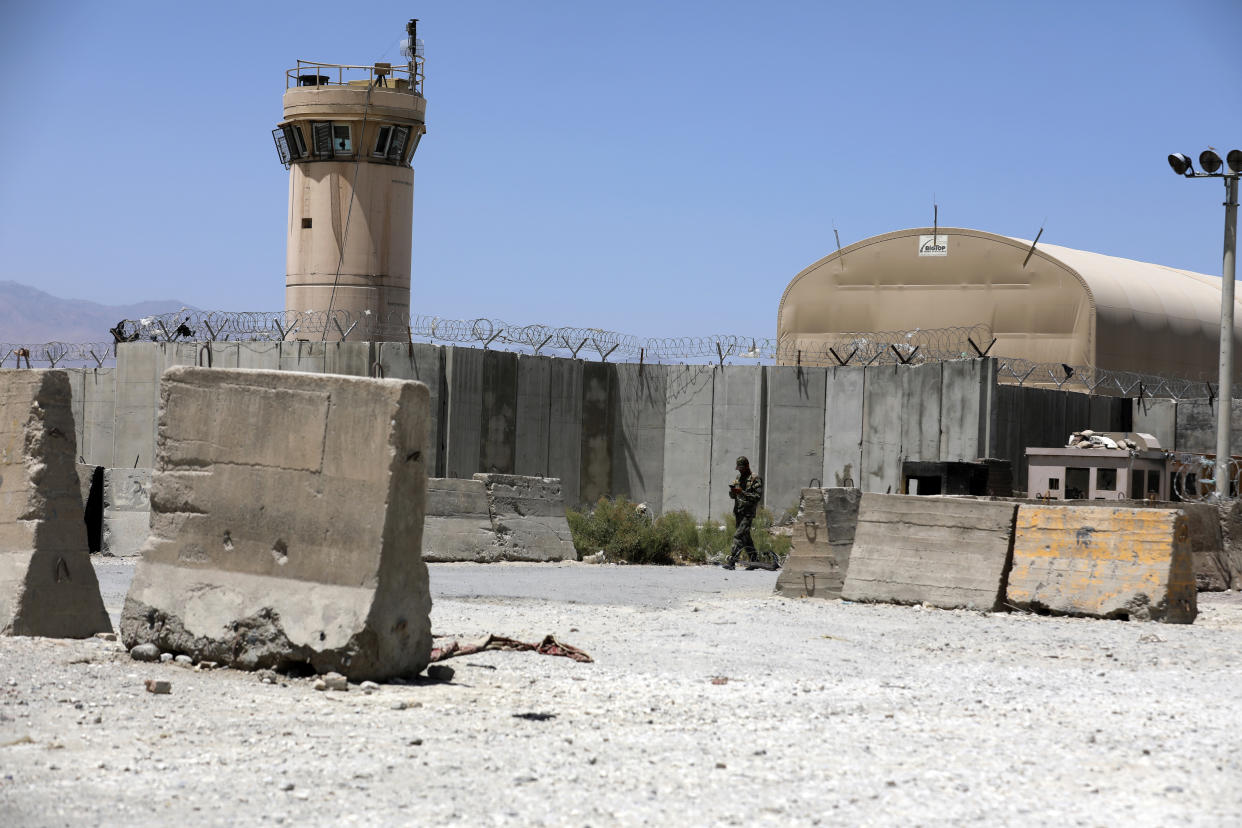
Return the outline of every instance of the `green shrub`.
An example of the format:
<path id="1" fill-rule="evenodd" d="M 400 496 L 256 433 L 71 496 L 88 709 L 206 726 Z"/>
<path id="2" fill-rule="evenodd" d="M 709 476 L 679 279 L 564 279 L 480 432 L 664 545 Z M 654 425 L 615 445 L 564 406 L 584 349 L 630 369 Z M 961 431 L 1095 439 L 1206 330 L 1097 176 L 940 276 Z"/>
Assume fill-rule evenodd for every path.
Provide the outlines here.
<path id="1" fill-rule="evenodd" d="M 703 563 L 711 559 L 722 559 L 728 554 L 736 526 L 732 514 L 726 514 L 720 522 L 709 522 L 701 526 L 685 511 L 669 512 L 653 520 L 648 513 L 639 511 L 636 504 L 623 496 L 612 500 L 601 498 L 590 511 L 566 510 L 575 548 L 581 556 L 603 551 L 607 561 L 647 564 Z M 761 554 L 773 549 L 783 559 L 792 544 L 789 537 L 771 535 L 768 531 L 773 522 L 772 513 L 761 507 L 753 524 L 752 535 L 757 549 Z"/>

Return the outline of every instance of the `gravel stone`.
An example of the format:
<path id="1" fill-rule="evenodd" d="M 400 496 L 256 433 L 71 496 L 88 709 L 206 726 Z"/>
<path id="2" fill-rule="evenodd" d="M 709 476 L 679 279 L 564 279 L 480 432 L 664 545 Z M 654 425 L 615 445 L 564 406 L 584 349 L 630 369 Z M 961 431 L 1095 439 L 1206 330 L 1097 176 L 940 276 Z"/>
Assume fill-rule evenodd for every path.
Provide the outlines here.
<path id="1" fill-rule="evenodd" d="M 130 654 L 133 659 L 146 662 L 152 662 L 160 660 L 161 656 L 159 649 L 155 644 L 149 643 L 137 645 L 130 650 Z"/>

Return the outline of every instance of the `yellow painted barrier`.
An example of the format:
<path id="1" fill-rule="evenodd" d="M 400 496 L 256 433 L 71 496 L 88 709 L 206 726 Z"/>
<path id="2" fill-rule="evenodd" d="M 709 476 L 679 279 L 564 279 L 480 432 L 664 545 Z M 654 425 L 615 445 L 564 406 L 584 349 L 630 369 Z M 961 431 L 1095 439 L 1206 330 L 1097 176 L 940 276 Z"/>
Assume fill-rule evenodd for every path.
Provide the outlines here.
<path id="1" fill-rule="evenodd" d="M 1016 521 L 1013 560 L 1007 584 L 1007 602 L 1017 608 L 1093 617 L 1159 620 L 1174 623 L 1192 623 L 1198 611 L 1188 521 L 1181 510 L 1082 506 L 1023 505 L 1019 507 Z"/>

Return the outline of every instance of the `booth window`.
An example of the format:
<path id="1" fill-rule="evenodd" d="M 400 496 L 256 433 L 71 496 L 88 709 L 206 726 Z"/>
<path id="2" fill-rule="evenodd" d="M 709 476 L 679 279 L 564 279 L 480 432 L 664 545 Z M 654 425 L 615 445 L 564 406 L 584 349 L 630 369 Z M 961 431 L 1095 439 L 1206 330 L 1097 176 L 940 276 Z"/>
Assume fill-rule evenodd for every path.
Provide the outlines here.
<path id="1" fill-rule="evenodd" d="M 1096 468 L 1096 489 L 1102 491 L 1115 491 L 1117 486 L 1117 476 L 1116 469 L 1110 468 Z"/>

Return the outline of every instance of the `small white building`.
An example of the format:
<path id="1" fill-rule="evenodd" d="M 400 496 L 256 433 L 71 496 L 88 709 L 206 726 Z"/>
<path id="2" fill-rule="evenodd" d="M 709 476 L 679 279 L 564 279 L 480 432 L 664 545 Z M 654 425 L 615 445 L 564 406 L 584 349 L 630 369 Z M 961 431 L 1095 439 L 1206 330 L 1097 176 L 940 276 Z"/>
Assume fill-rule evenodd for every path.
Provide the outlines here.
<path id="1" fill-rule="evenodd" d="M 1067 500 L 1112 500 L 1141 499 L 1167 501 L 1171 495 L 1169 459 L 1154 436 L 1140 433 L 1106 433 L 1100 435 L 1120 445 L 1126 440 L 1133 442 L 1138 448 L 1067 447 L 1057 448 L 1027 448 L 1025 452 L 1028 460 L 1027 496 Z"/>

